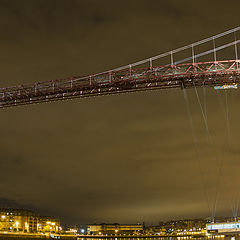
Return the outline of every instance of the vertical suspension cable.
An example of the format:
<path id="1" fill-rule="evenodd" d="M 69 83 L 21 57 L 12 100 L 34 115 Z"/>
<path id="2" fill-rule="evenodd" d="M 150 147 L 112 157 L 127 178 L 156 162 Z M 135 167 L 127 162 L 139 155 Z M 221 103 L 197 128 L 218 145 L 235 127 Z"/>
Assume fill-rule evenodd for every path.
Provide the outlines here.
<path id="1" fill-rule="evenodd" d="M 210 134 L 207 120 L 205 115 L 203 109 L 199 96 L 194 80 L 193 82 L 194 88 L 196 95 L 198 103 L 200 107 L 201 112 L 203 117 L 204 122 L 207 135 L 207 140 L 209 143 L 210 135 Z M 216 202 L 216 195 L 213 201 L 213 206 L 211 208 L 211 222 L 214 222 L 215 216 L 216 206 L 215 208 Z"/>
<path id="2" fill-rule="evenodd" d="M 186 108 L 187 110 L 188 118 L 190 125 L 192 133 L 193 143 L 194 141 L 195 158 L 197 162 L 197 164 L 199 168 L 200 176 L 202 183 L 203 191 L 207 205 L 209 213 L 211 213 L 211 217 L 213 216 L 213 212 L 212 212 L 210 207 L 209 198 L 207 190 L 207 187 L 203 170 L 201 166 L 200 159 L 200 154 L 198 148 L 198 143 L 196 135 L 191 112 L 188 98 L 186 90 L 182 84 L 182 88 L 185 101 Z"/>
<path id="3" fill-rule="evenodd" d="M 229 148 L 230 146 L 230 129 L 229 114 L 228 99 L 228 94 L 226 89 L 225 92 L 225 96 L 226 110 L 226 117 L 227 131 L 228 143 Z"/>
<path id="4" fill-rule="evenodd" d="M 228 93 L 226 89 L 225 91 L 225 96 L 226 112 L 226 117 L 225 115 L 226 120 L 227 136 L 227 145 L 229 150 L 230 150 L 231 142 L 231 131 L 230 127 L 229 110 Z M 232 202 L 233 206 L 232 205 L 233 211 L 233 216 L 235 219 L 236 220 L 238 215 L 239 207 L 239 199 L 240 191 L 238 191 L 238 192 L 235 196 Z"/>
<path id="5" fill-rule="evenodd" d="M 196 71 L 195 66 L 195 55 L 193 43 L 191 47 L 192 51 L 192 58 L 193 70 L 194 74 L 195 73 L 195 69 Z M 193 82 L 194 84 L 194 79 Z"/>
<path id="6" fill-rule="evenodd" d="M 203 89 L 203 94 L 204 108 L 204 112 L 206 120 L 208 119 L 207 116 L 207 104 L 206 99 L 207 101 L 206 94 L 206 88 L 204 84 Z"/>
<path id="7" fill-rule="evenodd" d="M 151 57 L 149 60 L 150 65 L 150 69 L 152 69 L 153 68 L 152 59 Z"/>
<path id="8" fill-rule="evenodd" d="M 221 107 L 222 107 L 226 122 L 227 138 L 227 148 L 230 149 L 231 142 L 230 144 L 231 134 L 230 124 L 229 115 L 229 110 L 228 93 L 226 89 L 225 91 L 225 107 L 224 109 L 223 103 L 221 99 L 221 96 L 217 90 L 217 93 L 219 102 Z M 239 205 L 239 201 L 240 191 L 238 195 L 235 200 L 234 198 L 232 202 L 231 200 L 231 207 L 233 215 L 233 216 L 236 220 L 238 213 Z M 222 174 L 222 182 L 223 180 L 223 175 L 222 171 L 223 167 L 223 161 L 221 161 L 219 167 L 219 175 L 218 186 L 220 186 L 220 178 Z M 217 197 L 216 200 L 217 202 Z"/>
<path id="9" fill-rule="evenodd" d="M 240 192 L 237 197 L 237 201 L 236 206 L 237 204 L 236 209 L 236 217 L 235 215 L 236 220 L 237 220 L 239 209 L 239 204 Z"/>
<path id="10" fill-rule="evenodd" d="M 235 211 L 234 206 L 234 202 L 232 201 L 230 201 L 230 204 L 233 217 L 235 218 L 235 213 L 234 215 Z"/>
<path id="11" fill-rule="evenodd" d="M 229 116 L 228 103 L 227 92 L 226 95 L 226 118 L 227 124 L 228 136 L 228 140 L 229 149 L 231 145 L 230 140 L 230 129 Z M 237 220 L 239 208 L 240 192 L 239 190 L 238 192 L 235 200 L 233 200 L 234 202 L 234 210 L 233 215 L 235 219 L 236 220 Z M 237 32 L 235 28 L 234 34 L 235 46 L 235 50 L 236 66 L 236 70 L 240 69 L 239 68 L 239 64 L 238 59 L 239 61 L 238 52 L 238 47 L 237 42 L 238 44 L 237 37 Z M 231 96 L 232 98 L 232 95 Z"/>
<path id="12" fill-rule="evenodd" d="M 237 40 L 237 34 L 235 29 L 234 33 L 235 43 L 235 50 L 236 64 L 237 67 L 236 67 L 238 71 L 238 64 L 239 66 L 238 59 L 238 53 Z"/>
<path id="13" fill-rule="evenodd" d="M 222 176 L 222 169 L 223 165 L 221 159 L 220 161 L 217 155 L 217 151 L 216 154 L 216 160 L 218 164 L 218 171 L 217 182 L 215 195 L 214 199 L 213 210 L 212 209 L 213 215 L 213 219 L 212 219 L 214 222 L 216 211 L 216 210 L 218 199 L 220 187 L 220 180 Z M 194 81 L 193 83 L 194 87 L 197 98 L 200 108 L 203 118 L 207 135 L 209 143 L 212 145 L 212 149 L 213 148 L 213 144 L 211 139 L 211 135 L 210 133 L 208 124 L 206 116 L 204 113 L 204 112 L 199 96 L 195 83 Z"/>
<path id="14" fill-rule="evenodd" d="M 213 37 L 213 42 L 214 54 L 214 58 L 215 68 L 215 72 L 217 69 L 217 65 L 216 67 L 217 62 L 216 49 L 215 37 Z"/>
<path id="15" fill-rule="evenodd" d="M 208 121 L 207 110 L 207 103 L 206 88 L 204 83 L 203 88 L 203 104 L 204 112 L 206 120 L 207 121 Z M 207 140 L 208 143 L 208 136 L 206 140 Z"/>
<path id="16" fill-rule="evenodd" d="M 171 67 L 173 67 L 174 63 L 173 54 L 172 50 L 171 52 Z"/>
<path id="17" fill-rule="evenodd" d="M 221 160 L 218 160 L 219 165 L 218 170 L 217 185 L 216 193 L 215 196 L 214 211 L 214 218 L 215 216 L 216 210 L 218 199 L 220 184 L 220 179 L 222 175 L 222 170 L 223 164 Z M 215 70 L 216 72 L 217 68 L 217 62 L 216 47 L 215 37 L 212 38 L 213 44 L 214 54 Z"/>
<path id="18" fill-rule="evenodd" d="M 216 64 L 217 59 L 216 52 L 216 48 L 215 37 L 213 37 L 213 41 L 214 55 L 214 61 Z"/>
<path id="19" fill-rule="evenodd" d="M 227 91 L 229 90 L 225 90 L 225 103 L 223 103 L 221 95 L 219 91 L 216 91 L 218 97 L 218 101 L 220 106 L 222 110 L 223 115 L 226 123 L 226 127 L 227 145 L 226 143 L 227 149 L 230 149 L 231 143 L 230 144 L 231 137 L 229 112 L 229 106 L 228 93 Z M 231 209 L 232 213 L 232 216 L 236 219 L 237 214 L 238 216 L 239 202 L 239 197 L 240 191 L 238 195 L 237 193 L 237 198 L 236 196 L 231 199 L 230 202 Z M 222 182 L 224 179 L 222 175 L 222 177 Z M 231 93 L 232 93 L 231 89 L 230 92 Z M 222 156 L 224 154 L 223 152 Z M 223 163 L 221 164 L 223 165 Z M 223 166 L 221 167 L 223 168 Z M 225 152 L 226 154 L 226 151 Z"/>
<path id="20" fill-rule="evenodd" d="M 195 56 L 193 44 L 192 45 L 192 54 L 193 66 L 195 63 Z"/>
<path id="21" fill-rule="evenodd" d="M 129 68 L 130 79 L 131 81 L 132 71 L 132 65 L 130 63 Z"/>
<path id="22" fill-rule="evenodd" d="M 196 87 L 195 82 L 193 82 L 195 91 L 197 98 L 200 108 L 203 118 L 205 126 L 207 132 L 208 138 L 210 137 L 210 133 L 208 124 L 206 116 L 205 116 L 203 108 L 200 100 L 198 92 Z"/>

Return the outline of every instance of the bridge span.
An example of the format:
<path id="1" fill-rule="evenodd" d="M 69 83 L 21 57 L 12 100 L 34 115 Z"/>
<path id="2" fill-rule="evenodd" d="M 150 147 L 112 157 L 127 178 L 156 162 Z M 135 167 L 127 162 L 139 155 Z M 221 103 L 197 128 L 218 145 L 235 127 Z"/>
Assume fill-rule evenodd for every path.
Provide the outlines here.
<path id="1" fill-rule="evenodd" d="M 181 88 L 188 88 L 206 86 L 214 86 L 218 85 L 220 89 L 225 85 L 233 85 L 236 87 L 240 80 L 240 68 L 239 70 L 240 61 L 238 57 L 238 45 L 240 40 L 237 40 L 237 34 L 240 30 L 240 27 L 228 31 L 200 41 L 157 56 L 131 64 L 112 70 L 101 73 L 84 76 L 41 82 L 37 82 L 23 85 L 19 85 L 12 87 L 0 88 L 0 108 L 12 107 L 14 106 L 71 99 L 91 97 L 147 90 Z M 217 53 L 225 49 L 230 49 L 231 56 L 223 59 L 219 59 Z M 189 57 L 178 61 L 174 61 L 175 56 L 186 51 L 192 52 Z M 156 61 L 167 57 L 171 60 L 164 65 L 156 66 Z M 198 50 L 198 46 L 204 46 L 210 43 L 210 49 L 208 48 L 197 54 Z M 232 33 L 234 37 L 234 41 L 228 39 L 228 43 L 223 37 L 231 35 Z M 202 57 L 207 57 L 207 60 L 201 61 Z M 222 38 L 225 41 L 221 42 Z M 233 58 L 232 53 L 235 53 Z"/>
<path id="2" fill-rule="evenodd" d="M 77 98 L 82 98 L 99 96 L 139 91 L 153 90 L 158 89 L 183 88 L 201 87 L 205 86 L 228 85 L 240 83 L 240 60 L 224 60 L 226 61 L 208 62 L 204 62 L 173 65 L 162 66 L 149 68 L 140 68 L 126 69 L 117 71 L 113 71 L 101 74 L 91 75 L 84 77 L 74 77 L 66 79 L 41 82 L 25 85 L 21 85 L 13 87 L 1 88 L 0 91 L 0 107 L 2 108 L 20 105 L 47 102 Z"/>

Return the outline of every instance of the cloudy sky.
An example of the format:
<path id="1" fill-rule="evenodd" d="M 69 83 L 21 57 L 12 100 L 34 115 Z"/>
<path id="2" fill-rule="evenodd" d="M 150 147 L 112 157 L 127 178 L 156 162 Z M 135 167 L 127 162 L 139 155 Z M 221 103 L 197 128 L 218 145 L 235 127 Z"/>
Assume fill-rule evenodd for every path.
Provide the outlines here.
<path id="1" fill-rule="evenodd" d="M 209 216 L 208 204 L 204 192 L 208 193 L 209 205 L 213 202 L 217 184 L 217 170 L 218 162 L 222 161 L 223 167 L 218 202 L 217 215 L 231 215 L 230 201 L 238 195 L 240 145 L 238 138 L 240 132 L 238 107 L 240 103 L 239 90 L 228 92 L 231 134 L 230 139 L 226 138 L 225 103 L 225 92 L 219 97 L 212 89 L 207 89 L 208 121 L 211 133 L 211 141 L 207 142 L 200 109 L 193 90 L 187 90 L 199 146 L 200 165 L 203 170 L 202 176 L 195 154 L 191 130 L 188 120 L 182 90 L 155 91 L 76 100 L 18 107 L 0 111 L 0 206 L 30 207 L 43 214 L 57 215 L 64 223 L 79 224 L 98 222 L 109 222 L 132 223 L 139 222 L 156 223 L 161 220 Z M 19 0 L 0 0 L 0 83 L 1 87 L 91 73 L 96 73 L 124 65 L 180 47 L 235 27 L 239 26 L 239 3 L 235 0 L 222 1 L 212 0 L 193 1 L 189 0 Z M 202 97 L 202 89 L 198 91 Z"/>

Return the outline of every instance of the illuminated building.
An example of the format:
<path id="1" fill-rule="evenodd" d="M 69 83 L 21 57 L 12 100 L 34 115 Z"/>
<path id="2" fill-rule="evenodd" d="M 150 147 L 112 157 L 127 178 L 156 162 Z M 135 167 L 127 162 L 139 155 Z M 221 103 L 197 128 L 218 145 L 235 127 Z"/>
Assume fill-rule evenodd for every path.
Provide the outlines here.
<path id="1" fill-rule="evenodd" d="M 44 216 L 39 216 L 38 218 L 37 231 L 40 232 L 54 232 L 56 233 L 61 231 L 62 230 L 60 226 L 60 220 L 54 217 Z"/>
<path id="2" fill-rule="evenodd" d="M 207 231 L 209 234 L 218 235 L 227 235 L 236 234 L 240 234 L 240 222 L 225 222 L 221 223 L 213 223 L 207 224 L 206 229 L 207 227 Z"/>
<path id="3" fill-rule="evenodd" d="M 78 234 L 78 229 L 79 231 L 78 227 L 67 227 L 67 229 L 65 231 L 66 234 Z"/>
<path id="4" fill-rule="evenodd" d="M 1 208 L 0 209 L 0 231 L 21 232 L 28 232 L 32 233 L 37 232 L 53 232 L 57 233 L 57 232 L 61 231 L 60 222 L 58 218 L 52 217 L 41 216 L 38 214 L 30 210 L 19 209 Z"/>
<path id="5" fill-rule="evenodd" d="M 100 224 L 91 224 L 87 226 L 87 230 L 88 234 L 98 235 L 107 234 L 113 235 L 126 234 L 132 234 L 143 233 L 143 224 L 117 224 L 119 223 L 111 224 L 107 224 L 104 223 Z"/>
<path id="6" fill-rule="evenodd" d="M 32 211 L 29 210 L 15 209 L 2 208 L 1 210 L 0 208 L 0 231 L 11 231 L 32 232 L 36 232 L 37 230 L 37 214 Z"/>

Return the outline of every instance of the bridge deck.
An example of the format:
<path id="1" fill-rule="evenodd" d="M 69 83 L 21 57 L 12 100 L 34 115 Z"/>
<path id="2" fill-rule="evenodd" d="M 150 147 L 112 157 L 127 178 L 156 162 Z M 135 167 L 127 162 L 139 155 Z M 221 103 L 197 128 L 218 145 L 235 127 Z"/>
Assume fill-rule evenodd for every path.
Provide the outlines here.
<path id="1" fill-rule="evenodd" d="M 3 88 L 0 89 L 0 108 L 4 108 L 21 105 L 70 99 L 77 98 L 81 98 L 98 96 L 130 92 L 159 89 L 178 88 L 188 88 L 206 86 L 211 86 L 240 83 L 240 60 L 224 60 L 226 61 L 190 63 L 174 65 L 170 65 L 148 68 L 139 68 L 131 69 L 131 68 L 118 71 L 111 71 L 99 74 L 91 75 L 80 77 L 74 77 L 66 79 L 41 82 L 37 82 L 32 84 Z"/>

